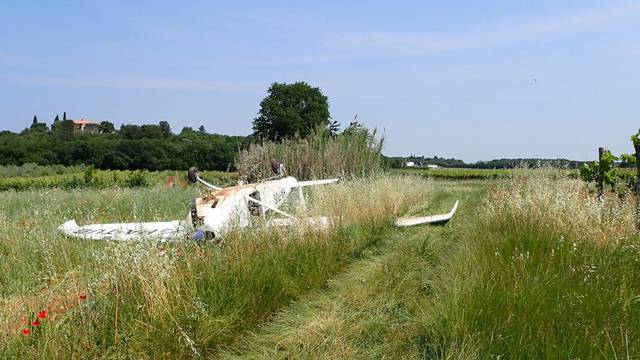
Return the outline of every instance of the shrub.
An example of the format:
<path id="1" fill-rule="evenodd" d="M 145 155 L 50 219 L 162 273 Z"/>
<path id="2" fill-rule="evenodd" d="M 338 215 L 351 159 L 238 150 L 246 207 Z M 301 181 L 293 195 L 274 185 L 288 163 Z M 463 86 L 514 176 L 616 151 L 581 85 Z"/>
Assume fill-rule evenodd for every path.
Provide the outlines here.
<path id="1" fill-rule="evenodd" d="M 129 173 L 124 182 L 125 186 L 128 187 L 132 188 L 141 187 L 145 187 L 149 186 L 149 181 L 144 171 L 134 171 L 130 173 Z"/>

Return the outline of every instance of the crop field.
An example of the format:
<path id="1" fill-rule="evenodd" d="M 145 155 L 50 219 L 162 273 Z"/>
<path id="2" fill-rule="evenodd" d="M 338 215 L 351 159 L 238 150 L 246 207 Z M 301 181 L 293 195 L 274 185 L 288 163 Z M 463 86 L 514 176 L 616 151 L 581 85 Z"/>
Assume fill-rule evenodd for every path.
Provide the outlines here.
<path id="1" fill-rule="evenodd" d="M 0 177 L 34 182 L 41 178 L 76 176 L 84 186 L 29 186 L 0 191 L 0 358 L 253 358 L 257 359 L 430 358 L 456 359 L 497 358 L 632 358 L 640 357 L 640 245 L 634 229 L 635 198 L 608 194 L 599 202 L 586 184 L 556 170 L 524 170 L 509 175 L 459 181 L 391 173 L 311 189 L 309 213 L 329 215 L 341 220 L 327 230 L 277 230 L 258 227 L 230 232 L 222 241 L 199 243 L 189 239 L 170 243 L 88 241 L 64 237 L 55 228 L 66 220 L 76 219 L 80 224 L 185 219 L 190 200 L 203 192 L 198 186 L 181 186 L 182 173 L 144 173 L 144 187 L 115 182 L 99 187 L 94 178 L 113 179 L 115 172 L 80 172 Z M 447 212 L 457 198 L 461 205 L 453 220 L 445 225 L 397 229 L 391 224 L 397 216 Z M 233 183 L 234 174 L 205 172 L 204 178 Z"/>
<path id="2" fill-rule="evenodd" d="M 527 170 L 521 169 L 487 169 L 465 168 L 437 168 L 433 169 L 423 168 L 406 168 L 402 169 L 393 169 L 392 172 L 405 175 L 418 175 L 432 179 L 455 180 L 486 180 L 505 179 Z M 556 174 L 560 174 L 567 177 L 577 177 L 578 173 L 577 170 L 563 170 L 561 171 L 556 169 L 550 172 Z"/>
<path id="3" fill-rule="evenodd" d="M 419 175 L 426 178 L 450 180 L 484 180 L 501 179 L 509 177 L 514 174 L 514 170 L 506 169 L 478 169 L 456 168 L 438 168 L 434 169 L 418 168 L 406 168 L 402 169 L 394 169 L 395 172 L 405 175 Z"/>
<path id="4" fill-rule="evenodd" d="M 119 187 L 124 188 L 144 187 L 161 183 L 165 183 L 168 187 L 177 186 L 186 186 L 185 172 L 169 171 L 156 171 L 152 172 L 142 171 L 97 170 L 92 168 L 78 167 L 65 168 L 61 166 L 56 174 L 56 167 L 38 167 L 31 171 L 24 173 L 20 171 L 11 171 L 11 167 L 0 167 L 0 191 L 13 190 L 20 191 L 42 189 L 52 189 L 57 188 L 71 190 L 69 189 L 91 188 L 98 189 Z M 223 187 L 235 184 L 238 177 L 236 173 L 229 173 L 217 171 L 205 171 L 201 173 L 208 178 L 214 180 Z M 39 175 L 28 175 L 34 173 Z"/>

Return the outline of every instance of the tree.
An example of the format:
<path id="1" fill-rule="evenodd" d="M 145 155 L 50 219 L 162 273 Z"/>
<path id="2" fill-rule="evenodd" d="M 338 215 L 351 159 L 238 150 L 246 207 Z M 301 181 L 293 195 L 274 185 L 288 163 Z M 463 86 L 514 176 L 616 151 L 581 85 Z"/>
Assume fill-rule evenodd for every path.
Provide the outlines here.
<path id="1" fill-rule="evenodd" d="M 99 132 L 102 133 L 110 134 L 115 132 L 115 128 L 114 124 L 108 121 L 102 121 L 99 126 Z"/>
<path id="2" fill-rule="evenodd" d="M 48 127 L 47 126 L 45 123 L 39 123 L 37 118 L 38 117 L 34 115 L 32 124 L 29 129 L 29 131 L 38 132 L 46 132 L 48 131 Z"/>
<path id="3" fill-rule="evenodd" d="M 164 135 L 160 126 L 159 125 L 151 124 L 145 124 L 140 127 L 143 139 L 144 138 L 151 138 L 149 139 L 158 138 L 162 138 Z"/>
<path id="4" fill-rule="evenodd" d="M 206 130 L 204 126 L 205 125 L 201 125 L 198 129 L 198 132 L 201 134 L 206 134 Z"/>
<path id="5" fill-rule="evenodd" d="M 128 125 L 122 124 L 124 125 L 121 125 L 119 133 L 121 138 L 134 140 L 135 139 L 139 139 L 143 138 L 143 134 L 140 126 L 138 125 Z"/>
<path id="6" fill-rule="evenodd" d="M 66 112 L 63 112 L 63 121 L 66 121 L 67 120 L 67 116 Z"/>
<path id="7" fill-rule="evenodd" d="M 253 121 L 254 136 L 275 141 L 298 135 L 302 137 L 308 136 L 318 126 L 329 127 L 330 123 L 330 116 L 328 100 L 318 87 L 313 87 L 304 82 L 297 82 L 292 84 L 280 83 L 273 83 L 268 90 L 268 95 L 261 101 L 258 116 Z"/>
<path id="8" fill-rule="evenodd" d="M 51 130 L 52 132 L 56 132 L 57 127 L 60 125 L 60 120 L 58 115 L 56 115 L 52 124 L 51 125 Z"/>
<path id="9" fill-rule="evenodd" d="M 183 128 L 180 133 L 180 135 L 185 135 L 194 133 L 194 129 L 193 131 L 192 127 L 183 127 Z"/>
<path id="10" fill-rule="evenodd" d="M 166 121 L 160 121 L 159 124 L 160 127 L 164 137 L 168 137 L 172 135 L 170 124 Z"/>
<path id="11" fill-rule="evenodd" d="M 59 129 L 58 134 L 58 135 L 62 140 L 69 141 L 73 140 L 75 137 L 75 125 L 73 121 L 71 120 L 63 120 L 60 125 L 61 126 L 56 126 L 56 130 Z"/>

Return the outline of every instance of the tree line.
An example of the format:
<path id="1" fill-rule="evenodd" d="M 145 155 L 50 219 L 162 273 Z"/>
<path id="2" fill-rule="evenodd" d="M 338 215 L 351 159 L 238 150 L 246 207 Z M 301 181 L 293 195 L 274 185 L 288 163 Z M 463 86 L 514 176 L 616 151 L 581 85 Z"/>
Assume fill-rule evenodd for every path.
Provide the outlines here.
<path id="1" fill-rule="evenodd" d="M 311 86 L 304 82 L 289 83 L 273 83 L 267 91 L 267 95 L 260 104 L 258 115 L 253 121 L 253 133 L 248 136 L 230 136 L 208 133 L 202 125 L 196 130 L 185 126 L 180 133 L 174 134 L 169 123 L 165 121 L 146 125 L 123 124 L 118 130 L 110 121 L 103 121 L 89 130 L 80 131 L 75 123 L 64 113 L 62 119 L 57 115 L 50 126 L 34 117 L 30 126 L 19 133 L 0 131 L 0 166 L 25 164 L 50 165 L 62 164 L 66 166 L 87 165 L 102 169 L 135 170 L 139 169 L 156 170 L 178 170 L 195 166 L 202 170 L 235 170 L 234 163 L 238 151 L 252 143 L 267 141 L 279 142 L 293 137 L 304 138 L 320 127 L 326 128 L 332 136 L 337 136 L 338 124 L 330 118 L 328 99 L 319 88 Z"/>
<path id="2" fill-rule="evenodd" d="M 510 159 L 506 158 L 487 161 L 480 161 L 473 163 L 467 163 L 460 159 L 439 157 L 438 156 L 430 157 L 412 155 L 407 157 L 384 157 L 385 164 L 391 168 L 402 168 L 409 162 L 413 162 L 416 166 L 425 167 L 428 165 L 436 165 L 441 167 L 458 168 L 491 169 L 511 169 L 519 167 L 537 168 L 542 167 L 550 167 L 574 169 L 578 168 L 583 162 L 565 159 L 549 159 L 527 158 L 518 158 Z"/>
<path id="3" fill-rule="evenodd" d="M 22 165 L 28 163 L 43 165 L 61 164 L 66 166 L 89 165 L 102 169 L 134 170 L 138 169 L 159 170 L 186 169 L 193 165 L 205 170 L 228 170 L 233 168 L 234 159 L 238 149 L 246 143 L 248 137 L 210 134 L 201 126 L 197 131 L 187 126 L 178 134 L 173 133 L 168 122 L 164 121 L 157 124 L 134 125 L 124 124 L 117 130 L 111 122 L 103 121 L 96 133 L 84 133 L 76 131 L 73 121 L 66 118 L 66 113 L 62 121 L 57 115 L 50 127 L 34 118 L 32 125 L 20 133 L 5 131 L 0 132 L 0 165 Z"/>
<path id="4" fill-rule="evenodd" d="M 232 170 L 237 152 L 253 143 L 271 142 L 278 143 L 290 139 L 305 139 L 322 128 L 333 139 L 340 134 L 338 122 L 331 119 L 328 99 L 319 88 L 302 82 L 288 84 L 274 82 L 269 88 L 252 123 L 254 132 L 247 136 L 230 136 L 208 133 L 202 125 L 196 130 L 186 126 L 179 134 L 174 134 L 169 123 L 165 121 L 154 124 L 136 125 L 124 124 L 117 130 L 112 122 L 103 121 L 90 133 L 77 131 L 76 126 L 64 113 L 61 120 L 57 115 L 50 126 L 41 122 L 34 116 L 31 126 L 18 134 L 7 131 L 0 132 L 0 165 L 19 165 L 30 163 L 41 165 L 92 165 L 97 168 L 127 170 L 145 169 L 152 170 L 178 170 L 196 166 L 202 170 Z M 530 167 L 551 166 L 567 168 L 577 168 L 581 162 L 563 159 L 500 159 L 467 163 L 459 159 L 410 155 L 406 157 L 381 157 L 386 167 L 401 168 L 408 162 L 413 162 L 418 166 L 435 165 L 446 167 L 492 169 L 508 169 L 524 165 Z M 357 115 L 345 131 L 361 125 L 356 121 Z"/>

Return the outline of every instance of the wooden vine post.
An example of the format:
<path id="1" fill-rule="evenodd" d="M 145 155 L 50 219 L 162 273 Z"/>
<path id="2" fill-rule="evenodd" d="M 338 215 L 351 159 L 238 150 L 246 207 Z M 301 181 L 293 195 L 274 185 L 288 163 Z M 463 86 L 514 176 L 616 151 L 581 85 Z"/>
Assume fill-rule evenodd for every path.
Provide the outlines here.
<path id="1" fill-rule="evenodd" d="M 638 133 L 632 136 L 631 139 L 633 143 L 635 151 L 636 165 L 636 230 L 640 233 L 640 129 Z"/>

